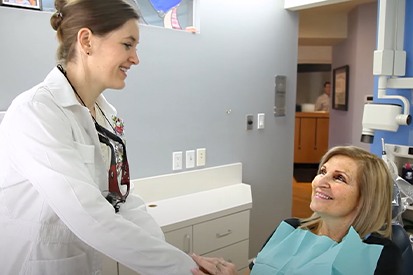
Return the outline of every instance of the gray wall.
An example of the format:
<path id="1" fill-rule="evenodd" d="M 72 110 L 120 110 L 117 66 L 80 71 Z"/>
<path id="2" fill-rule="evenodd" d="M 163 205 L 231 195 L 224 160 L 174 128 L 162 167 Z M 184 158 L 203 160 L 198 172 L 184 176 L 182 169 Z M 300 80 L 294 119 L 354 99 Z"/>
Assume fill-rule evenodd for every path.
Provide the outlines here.
<path id="1" fill-rule="evenodd" d="M 138 51 L 141 61 L 140 65 L 130 71 L 127 81 L 127 86 L 123 91 L 105 92 L 106 97 L 117 107 L 120 116 L 124 118 L 132 178 L 138 178 L 172 173 L 172 152 L 189 150 L 203 147 L 207 149 L 207 167 L 237 162 L 243 162 L 243 181 L 252 185 L 253 198 L 250 255 L 254 257 L 264 241 L 280 220 L 291 215 L 291 188 L 293 164 L 293 148 L 297 55 L 298 18 L 296 14 L 283 10 L 283 1 L 263 0 L 246 0 L 230 1 L 210 0 L 201 2 L 201 34 L 193 34 L 146 26 L 141 27 L 141 41 Z M 16 95 L 42 80 L 54 64 L 54 53 L 57 45 L 53 30 L 50 26 L 48 13 L 0 7 L 0 58 L 1 62 L 0 109 L 5 109 Z M 275 75 L 287 75 L 286 117 L 274 118 L 273 112 Z M 256 119 L 257 113 L 266 113 L 265 130 L 245 131 L 245 116 L 252 113 Z"/>
<path id="2" fill-rule="evenodd" d="M 345 111 L 331 110 L 330 115 L 329 140 L 329 146 L 348 144 L 359 146 L 369 150 L 370 146 L 368 144 L 360 142 L 362 127 L 362 120 L 364 104 L 366 95 L 372 95 L 374 91 L 373 62 L 373 53 L 375 49 L 377 28 L 377 3 L 361 5 L 349 13 L 348 38 L 340 44 L 333 47 L 333 57 L 332 68 L 340 67 L 348 64 L 350 68 L 349 89 L 349 110 Z"/>

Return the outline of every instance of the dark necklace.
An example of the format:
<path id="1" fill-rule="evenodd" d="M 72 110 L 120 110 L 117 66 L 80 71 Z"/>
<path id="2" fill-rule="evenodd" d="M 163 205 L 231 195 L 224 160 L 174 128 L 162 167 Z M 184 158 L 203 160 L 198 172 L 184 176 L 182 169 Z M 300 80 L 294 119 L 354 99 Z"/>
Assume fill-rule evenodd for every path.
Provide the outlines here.
<path id="1" fill-rule="evenodd" d="M 107 118 L 103 111 L 97 103 L 95 103 L 98 108 L 108 123 L 115 133 L 113 133 L 108 130 L 104 127 L 100 125 L 92 115 L 91 116 L 94 122 L 98 135 L 99 141 L 109 147 L 111 151 L 111 162 L 109 171 L 108 175 L 109 187 L 109 193 L 104 197 L 111 203 L 115 209 L 115 212 L 119 212 L 120 204 L 125 202 L 130 190 L 130 181 L 128 161 L 127 160 L 126 147 L 123 141 L 120 137 L 115 134 L 116 132 L 114 128 L 110 122 Z M 115 142 L 122 147 L 123 157 L 120 164 L 121 170 L 121 181 L 120 185 L 126 185 L 126 193 L 122 194 L 119 187 L 116 155 L 115 151 L 117 151 L 117 145 L 114 145 Z M 81 102 L 83 106 L 87 107 L 82 99 L 68 78 L 66 72 L 63 68 L 61 64 L 58 64 L 57 67 L 62 73 L 66 78 L 68 82 L 72 88 L 74 92 Z"/>
<path id="2" fill-rule="evenodd" d="M 61 64 L 58 64 L 57 67 L 62 73 L 66 78 L 68 82 L 72 88 L 74 92 L 81 102 L 83 106 L 87 108 L 86 104 L 84 102 L 80 96 L 77 91 L 72 84 L 67 76 L 67 74 Z M 116 132 L 114 128 L 99 105 L 96 102 L 95 104 L 101 113 L 110 126 L 114 132 L 115 134 Z M 96 119 L 95 119 L 92 114 L 91 116 L 95 123 L 97 123 Z"/>

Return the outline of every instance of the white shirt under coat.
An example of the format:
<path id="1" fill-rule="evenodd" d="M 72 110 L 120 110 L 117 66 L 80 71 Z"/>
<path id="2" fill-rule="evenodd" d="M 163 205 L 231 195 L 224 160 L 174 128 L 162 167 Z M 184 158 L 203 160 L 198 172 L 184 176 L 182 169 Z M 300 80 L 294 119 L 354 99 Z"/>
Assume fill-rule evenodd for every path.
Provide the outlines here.
<path id="1" fill-rule="evenodd" d="M 14 100 L 7 112 L 0 126 L 0 274 L 71 275 L 100 274 L 101 268 L 100 252 L 108 256 L 143 275 L 175 274 L 180 275 L 191 274 L 190 270 L 196 266 L 189 256 L 164 241 L 164 236 L 160 228 L 147 212 L 143 201 L 135 195 L 130 194 L 126 203 L 121 205 L 119 213 L 115 214 L 113 206 L 106 201 L 101 192 L 108 189 L 108 174 L 104 164 L 94 124 L 87 108 L 79 104 L 71 87 L 64 76 L 58 69 L 54 68 L 42 83 L 23 93 Z M 109 119 L 115 110 L 101 94 L 97 102 Z"/>
<path id="2" fill-rule="evenodd" d="M 315 104 L 315 111 L 324 111 L 328 112 L 330 108 L 330 96 L 325 93 L 324 93 L 318 97 Z"/>

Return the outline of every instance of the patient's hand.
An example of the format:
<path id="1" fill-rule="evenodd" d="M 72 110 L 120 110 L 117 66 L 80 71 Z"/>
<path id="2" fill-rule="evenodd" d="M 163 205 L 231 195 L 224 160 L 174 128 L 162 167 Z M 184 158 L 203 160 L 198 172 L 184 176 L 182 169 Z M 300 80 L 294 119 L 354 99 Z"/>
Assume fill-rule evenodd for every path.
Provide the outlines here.
<path id="1" fill-rule="evenodd" d="M 221 258 L 213 258 L 197 256 L 198 255 L 193 254 L 192 257 L 194 261 L 198 264 L 199 268 L 192 270 L 192 274 L 195 275 L 203 275 L 207 274 L 214 275 L 237 275 L 237 273 L 235 265 L 231 263 L 227 262 Z"/>

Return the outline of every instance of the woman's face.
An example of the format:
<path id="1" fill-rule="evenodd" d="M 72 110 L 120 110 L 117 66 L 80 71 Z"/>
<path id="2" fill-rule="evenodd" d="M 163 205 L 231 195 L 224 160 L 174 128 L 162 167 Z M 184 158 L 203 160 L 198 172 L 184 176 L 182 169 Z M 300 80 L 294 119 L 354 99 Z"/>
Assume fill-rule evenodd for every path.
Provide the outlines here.
<path id="1" fill-rule="evenodd" d="M 91 80 L 94 85 L 100 85 L 102 90 L 109 88 L 116 89 L 120 89 L 124 87 L 128 71 L 132 65 L 136 65 L 140 62 L 136 50 L 136 48 L 139 42 L 139 35 L 138 20 L 132 19 L 128 21 L 120 28 L 111 32 L 103 37 L 98 37 L 94 36 L 92 42 L 92 49 L 89 57 L 90 63 L 89 62 L 92 79 Z"/>
<path id="2" fill-rule="evenodd" d="M 325 220 L 330 219 L 341 220 L 345 223 L 351 223 L 354 219 L 358 212 L 358 207 L 360 195 L 359 183 L 357 181 L 357 163 L 352 159 L 346 156 L 337 155 L 330 158 L 322 167 L 319 174 L 314 179 L 312 183 L 312 198 L 310 208 L 321 216 Z"/>

